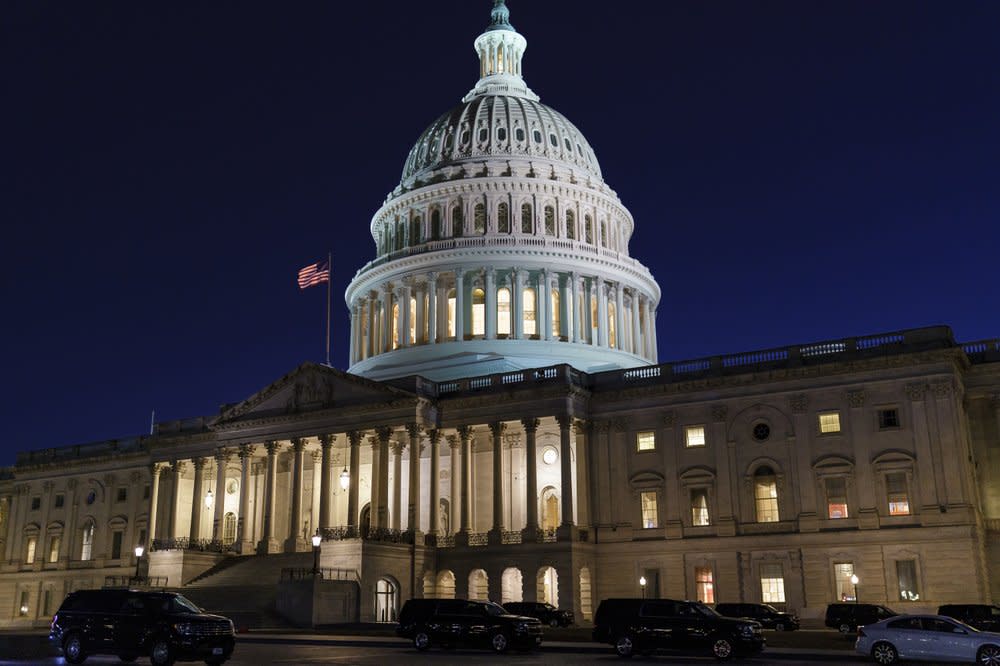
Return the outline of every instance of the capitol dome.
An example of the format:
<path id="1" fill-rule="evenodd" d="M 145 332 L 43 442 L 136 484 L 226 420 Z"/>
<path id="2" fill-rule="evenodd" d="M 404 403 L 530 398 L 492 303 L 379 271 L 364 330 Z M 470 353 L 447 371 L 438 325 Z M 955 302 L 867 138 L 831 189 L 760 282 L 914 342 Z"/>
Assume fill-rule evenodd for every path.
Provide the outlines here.
<path id="1" fill-rule="evenodd" d="M 421 134 L 406 158 L 401 179 L 370 222 L 377 256 L 357 272 L 345 295 L 351 314 L 350 372 L 379 380 L 411 375 L 443 380 L 566 363 L 587 372 L 656 364 L 655 314 L 661 291 L 647 268 L 629 256 L 628 244 L 635 226 L 631 215 L 604 180 L 596 155 L 583 134 L 560 113 L 541 103 L 522 77 L 522 58 L 528 42 L 511 26 L 505 0 L 494 0 L 490 24 L 473 44 L 480 61 L 480 78 L 461 103 L 438 118 Z"/>

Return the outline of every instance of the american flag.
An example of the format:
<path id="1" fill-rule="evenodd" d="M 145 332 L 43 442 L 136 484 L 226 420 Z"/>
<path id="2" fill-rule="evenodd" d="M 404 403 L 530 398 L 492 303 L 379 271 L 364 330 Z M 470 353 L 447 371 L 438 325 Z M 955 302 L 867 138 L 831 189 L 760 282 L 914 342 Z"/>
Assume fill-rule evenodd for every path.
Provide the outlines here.
<path id="1" fill-rule="evenodd" d="M 325 282 L 329 282 L 330 276 L 330 265 L 328 260 L 324 260 L 307 266 L 301 269 L 298 274 L 298 285 L 302 290 Z"/>

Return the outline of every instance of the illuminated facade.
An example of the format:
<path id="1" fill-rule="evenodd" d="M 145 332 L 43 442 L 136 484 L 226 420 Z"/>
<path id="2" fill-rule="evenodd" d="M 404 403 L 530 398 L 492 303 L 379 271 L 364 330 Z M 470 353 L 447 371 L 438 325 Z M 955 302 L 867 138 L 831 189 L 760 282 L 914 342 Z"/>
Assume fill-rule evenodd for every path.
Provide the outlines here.
<path id="1" fill-rule="evenodd" d="M 958 345 L 946 327 L 929 328 L 670 363 L 657 363 L 654 319 L 660 291 L 648 271 L 627 255 L 633 220 L 604 182 L 590 145 L 566 119 L 539 102 L 520 77 L 525 40 L 510 27 L 505 5 L 497 1 L 489 29 L 475 41 L 482 77 L 460 105 L 433 123 L 410 152 L 401 182 L 371 221 L 378 257 L 360 270 L 346 291 L 352 319 L 350 372 L 307 363 L 214 416 L 158 424 L 153 435 L 18 454 L 16 466 L 0 471 L 0 626 L 45 625 L 66 592 L 128 577 L 138 570 L 253 625 L 286 610 L 281 577 L 311 565 L 311 536 L 319 534 L 323 578 L 346 595 L 338 619 L 389 620 L 410 595 L 547 601 L 572 609 L 586 622 L 601 598 L 644 594 L 718 601 L 765 601 L 817 618 L 831 601 L 860 598 L 907 610 L 933 610 L 942 603 L 987 601 L 1000 597 L 1000 547 L 1000 340 Z M 136 562 L 135 545 L 148 549 Z"/>

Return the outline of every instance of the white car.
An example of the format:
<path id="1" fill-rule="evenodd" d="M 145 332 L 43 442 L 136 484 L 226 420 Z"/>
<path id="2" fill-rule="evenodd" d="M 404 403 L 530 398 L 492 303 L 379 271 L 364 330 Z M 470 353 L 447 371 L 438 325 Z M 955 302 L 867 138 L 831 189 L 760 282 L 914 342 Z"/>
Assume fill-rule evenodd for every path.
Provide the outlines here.
<path id="1" fill-rule="evenodd" d="M 900 615 L 858 628 L 856 651 L 870 657 L 878 664 L 893 664 L 903 660 L 923 660 L 941 662 L 962 662 L 977 663 L 983 666 L 1000 666 L 1000 633 L 983 632 L 951 618 L 937 615 Z"/>

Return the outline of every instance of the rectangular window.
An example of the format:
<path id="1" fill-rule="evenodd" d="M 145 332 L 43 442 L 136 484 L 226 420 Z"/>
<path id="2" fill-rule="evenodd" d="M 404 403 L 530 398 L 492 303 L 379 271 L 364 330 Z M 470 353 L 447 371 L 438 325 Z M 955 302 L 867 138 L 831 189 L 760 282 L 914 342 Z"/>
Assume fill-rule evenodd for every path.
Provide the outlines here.
<path id="1" fill-rule="evenodd" d="M 48 616 L 52 614 L 51 606 L 52 596 L 52 592 L 51 588 L 45 588 L 43 595 L 43 606 L 42 610 L 43 616 Z"/>
<path id="2" fill-rule="evenodd" d="M 893 429 L 898 428 L 900 424 L 899 421 L 898 410 L 894 408 L 888 409 L 880 409 L 878 412 L 878 421 L 880 429 Z"/>
<path id="3" fill-rule="evenodd" d="M 704 489 L 692 489 L 691 494 L 692 526 L 706 526 L 710 525 L 710 520 L 709 509 L 707 499 L 707 491 Z"/>
<path id="4" fill-rule="evenodd" d="M 642 525 L 644 529 L 652 529 L 658 527 L 657 503 L 656 492 L 641 492 Z"/>
<path id="5" fill-rule="evenodd" d="M 34 564 L 37 542 L 37 537 L 32 536 L 27 538 L 25 561 L 26 564 Z"/>
<path id="6" fill-rule="evenodd" d="M 779 517 L 778 496 L 777 491 L 776 480 L 773 475 L 763 475 L 758 473 L 755 478 L 754 485 L 756 512 L 757 522 L 779 522 Z"/>
<path id="7" fill-rule="evenodd" d="M 18 615 L 21 617 L 27 617 L 29 610 L 29 594 L 28 590 L 22 590 L 20 597 L 20 601 L 18 611 Z"/>
<path id="8" fill-rule="evenodd" d="M 522 292 L 523 316 L 522 329 L 525 336 L 537 334 L 536 323 L 536 293 L 534 288 L 525 288 Z"/>
<path id="9" fill-rule="evenodd" d="M 854 567 L 852 562 L 834 563 L 834 569 L 837 599 L 844 602 L 856 601 L 856 585 L 850 580 L 854 574 Z"/>
<path id="10" fill-rule="evenodd" d="M 655 450 L 655 431 L 643 431 L 636 434 L 636 443 L 637 451 L 646 451 Z"/>
<path id="11" fill-rule="evenodd" d="M 696 567 L 695 571 L 697 600 L 704 603 L 711 604 L 715 604 L 713 572 L 710 567 Z"/>
<path id="12" fill-rule="evenodd" d="M 829 433 L 839 433 L 841 430 L 840 417 L 839 412 L 833 411 L 835 412 L 826 412 L 818 414 L 820 433 L 826 434 Z"/>
<path id="13" fill-rule="evenodd" d="M 705 435 L 705 426 L 687 426 L 685 429 L 685 443 L 687 447 L 696 447 L 705 446 L 706 442 Z"/>
<path id="14" fill-rule="evenodd" d="M 64 494 L 57 494 L 55 497 L 54 504 L 55 508 L 61 508 L 64 506 L 65 498 Z"/>
<path id="15" fill-rule="evenodd" d="M 761 563 L 760 568 L 761 592 L 761 599 L 762 603 L 785 603 L 785 598 L 783 572 L 781 563 Z"/>
<path id="16" fill-rule="evenodd" d="M 40 509 L 40 497 L 32 497 L 31 502 L 31 511 L 35 511 Z"/>
<path id="17" fill-rule="evenodd" d="M 54 563 L 58 562 L 59 556 L 59 552 L 61 545 L 61 537 L 57 535 L 50 538 L 50 546 L 48 558 L 48 563 Z"/>
<path id="18" fill-rule="evenodd" d="M 902 560 L 896 562 L 896 568 L 899 591 L 899 599 L 903 601 L 918 601 L 920 597 L 916 573 L 916 562 L 913 560 Z"/>
<path id="19" fill-rule="evenodd" d="M 112 548 L 111 559 L 117 560 L 121 558 L 122 551 L 123 531 L 115 531 L 112 535 Z"/>
<path id="20" fill-rule="evenodd" d="M 835 519 L 848 518 L 848 509 L 846 491 L 846 478 L 842 477 L 834 477 L 825 479 L 828 510 L 828 518 Z"/>
<path id="21" fill-rule="evenodd" d="M 906 475 L 902 472 L 894 472 L 886 475 L 885 479 L 886 483 L 889 514 L 892 516 L 909 515 L 910 511 Z"/>
<path id="22" fill-rule="evenodd" d="M 125 502 L 127 499 L 127 487 L 118 487 L 116 497 L 116 502 Z"/>

